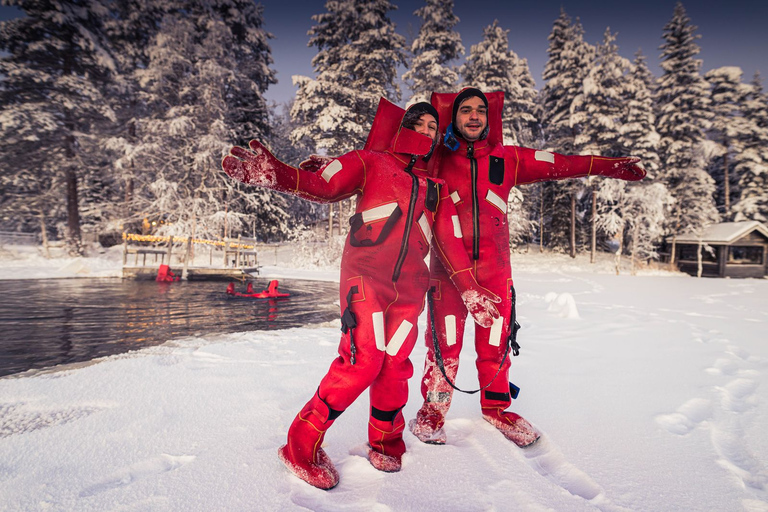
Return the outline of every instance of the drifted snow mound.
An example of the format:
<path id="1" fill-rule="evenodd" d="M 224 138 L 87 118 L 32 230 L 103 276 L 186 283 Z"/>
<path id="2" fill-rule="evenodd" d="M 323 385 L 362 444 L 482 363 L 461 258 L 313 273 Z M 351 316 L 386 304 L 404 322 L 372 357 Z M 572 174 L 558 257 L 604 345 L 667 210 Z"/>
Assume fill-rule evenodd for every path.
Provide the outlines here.
<path id="1" fill-rule="evenodd" d="M 559 294 L 555 292 L 548 292 L 545 297 L 545 301 L 549 304 L 548 311 L 553 313 L 558 316 L 563 318 L 576 319 L 580 318 L 575 300 L 570 293 L 563 293 Z"/>

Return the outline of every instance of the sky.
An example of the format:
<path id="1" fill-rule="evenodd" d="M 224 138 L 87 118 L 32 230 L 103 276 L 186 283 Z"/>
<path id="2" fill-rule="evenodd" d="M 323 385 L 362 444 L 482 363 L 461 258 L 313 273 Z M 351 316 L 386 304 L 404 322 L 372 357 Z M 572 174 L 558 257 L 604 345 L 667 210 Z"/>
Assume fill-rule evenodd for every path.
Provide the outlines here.
<path id="1" fill-rule="evenodd" d="M 607 27 L 618 34 L 619 53 L 630 60 L 641 47 L 653 72 L 659 76 L 659 47 L 662 43 L 663 26 L 672 18 L 676 0 L 646 0 L 635 2 L 623 2 L 612 0 L 538 0 L 534 1 L 490 0 L 455 0 L 454 13 L 461 19 L 456 27 L 468 54 L 471 46 L 481 41 L 483 28 L 498 20 L 502 28 L 509 30 L 510 48 L 521 57 L 527 59 L 538 90 L 543 84 L 541 77 L 547 57 L 548 37 L 562 6 L 572 19 L 580 18 L 585 30 L 585 38 L 591 45 L 601 42 Z M 682 2 L 692 23 L 698 27 L 703 72 L 722 66 L 740 66 L 744 72 L 744 81 L 750 81 L 758 69 L 765 80 L 768 73 L 768 31 L 764 29 L 768 16 L 768 2 L 753 0 L 734 0 L 727 2 L 712 0 Z M 288 2 L 281 0 L 263 0 L 265 29 L 274 35 L 271 46 L 279 83 L 268 90 L 265 96 L 270 100 L 281 102 L 291 99 L 296 91 L 291 82 L 291 75 L 298 74 L 312 76 L 311 60 L 317 49 L 306 47 L 309 37 L 305 34 L 313 24 L 311 15 L 325 12 L 324 2 L 303 0 Z M 417 35 L 422 20 L 412 14 L 425 3 L 421 0 L 391 0 L 399 9 L 390 12 L 390 16 L 397 26 L 396 30 L 410 41 Z"/>
<path id="2" fill-rule="evenodd" d="M 617 42 L 620 54 L 632 60 L 637 49 L 642 50 L 652 71 L 658 76 L 661 72 L 658 59 L 664 26 L 672 17 L 676 0 L 646 0 L 635 2 L 620 2 L 613 0 L 538 0 L 534 1 L 490 0 L 456 0 L 454 11 L 461 21 L 455 28 L 460 34 L 467 52 L 482 39 L 482 30 L 497 18 L 502 28 L 509 30 L 510 48 L 521 57 L 527 59 L 538 89 L 543 85 L 541 76 L 547 58 L 548 36 L 562 6 L 573 19 L 580 18 L 585 30 L 585 39 L 592 44 L 600 42 L 607 27 L 618 33 Z M 768 30 L 764 29 L 768 16 L 768 2 L 757 0 L 690 0 L 682 3 L 701 37 L 697 42 L 701 48 L 702 72 L 722 66 L 737 66 L 742 68 L 745 81 L 750 81 L 757 70 L 765 80 L 768 75 Z M 270 87 L 265 95 L 268 100 L 280 103 L 289 101 L 296 93 L 290 77 L 295 74 L 313 76 L 311 61 L 317 49 L 307 47 L 307 32 L 313 24 L 311 16 L 325 11 L 323 0 L 261 0 L 264 10 L 264 28 L 275 36 L 270 42 L 278 83 Z M 396 30 L 410 42 L 418 33 L 421 21 L 412 13 L 425 4 L 422 0 L 391 0 L 399 8 L 389 13 L 396 26 Z M 17 8 L 2 6 L 0 10 L 0 20 L 19 15 Z M 410 94 L 404 89 L 402 104 Z"/>
<path id="3" fill-rule="evenodd" d="M 277 449 L 285 442 L 288 427 L 334 359 L 340 334 L 338 321 L 283 330 L 194 336 L 91 362 L 0 378 L 0 510 L 19 511 L 287 511 L 404 512 L 429 510 L 567 512 L 701 511 L 768 512 L 768 402 L 765 391 L 768 384 L 768 279 L 697 279 L 686 275 L 644 270 L 637 276 L 613 274 L 611 254 L 601 254 L 593 266 L 585 253 L 576 258 L 533 252 L 511 256 L 518 293 L 521 354 L 512 361 L 511 378 L 522 390 L 511 406 L 542 432 L 542 438 L 530 448 L 518 449 L 481 417 L 477 395 L 455 395 L 445 426 L 448 442 L 443 446 L 422 444 L 407 430 L 402 472 L 382 474 L 366 460 L 368 401 L 366 392 L 329 428 L 323 447 L 340 472 L 340 484 L 329 492 L 313 488 L 290 473 L 277 458 Z M 35 252 L 0 257 L 0 279 L 22 275 L 51 276 L 101 274 L 109 264 L 119 274 L 119 253 L 94 258 L 46 259 Z M 411 420 L 421 404 L 419 386 L 425 354 L 423 314 L 418 324 L 421 337 L 411 357 L 415 368 L 404 416 Z M 457 385 L 466 390 L 477 386 L 471 330 L 462 352 Z M 289 268 L 264 267 L 262 278 L 280 278 L 300 272 L 338 280 L 338 269 Z"/>

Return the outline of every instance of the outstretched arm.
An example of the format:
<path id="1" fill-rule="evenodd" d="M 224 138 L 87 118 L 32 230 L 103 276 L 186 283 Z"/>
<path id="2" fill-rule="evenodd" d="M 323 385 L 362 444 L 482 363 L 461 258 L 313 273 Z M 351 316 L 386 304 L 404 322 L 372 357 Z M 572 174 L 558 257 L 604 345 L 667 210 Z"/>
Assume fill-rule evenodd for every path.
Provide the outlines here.
<path id="1" fill-rule="evenodd" d="M 483 287 L 477 282 L 466 250 L 463 244 L 458 215 L 452 200 L 448 195 L 446 185 L 439 188 L 441 192 L 433 227 L 434 236 L 432 245 L 438 257 L 448 271 L 452 281 L 459 290 L 463 301 L 476 323 L 484 327 L 490 327 L 494 319 L 499 317 L 499 313 L 494 303 L 498 303 L 502 300 L 491 291 Z"/>
<path id="2" fill-rule="evenodd" d="M 598 175 L 632 181 L 641 180 L 646 174 L 645 170 L 638 166 L 639 159 L 631 157 L 612 158 L 590 155 L 573 155 L 569 156 L 526 148 L 509 146 L 505 148 L 508 152 L 515 153 L 519 164 L 514 185 L 545 181 L 549 181 Z"/>
<path id="3" fill-rule="evenodd" d="M 234 146 L 222 162 L 222 168 L 232 178 L 243 183 L 266 188 L 295 195 L 308 200 L 323 203 L 339 201 L 360 192 L 365 175 L 365 165 L 359 153 L 355 151 L 346 154 L 323 165 L 317 172 L 313 172 L 295 168 L 280 161 L 259 141 L 253 140 L 249 142 L 249 149 Z"/>

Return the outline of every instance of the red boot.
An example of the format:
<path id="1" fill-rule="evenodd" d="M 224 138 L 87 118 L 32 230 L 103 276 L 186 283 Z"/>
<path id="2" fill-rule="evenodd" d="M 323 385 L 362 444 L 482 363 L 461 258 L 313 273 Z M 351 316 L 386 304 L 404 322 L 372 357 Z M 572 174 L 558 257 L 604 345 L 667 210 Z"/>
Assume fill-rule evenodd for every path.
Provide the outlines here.
<path id="1" fill-rule="evenodd" d="M 368 428 L 370 449 L 368 454 L 370 463 L 377 469 L 386 472 L 399 472 L 402 466 L 402 455 L 407 451 L 402 436 L 405 425 L 404 419 L 401 411 L 380 411 L 373 408 Z"/>
<path id="2" fill-rule="evenodd" d="M 415 419 L 410 420 L 409 425 L 409 430 L 421 441 L 428 444 L 437 444 L 442 445 L 446 443 L 447 437 L 443 428 L 445 418 L 444 411 L 435 403 L 425 402 L 419 410 Z"/>
<path id="3" fill-rule="evenodd" d="M 330 459 L 321 447 L 326 432 L 340 412 L 331 410 L 316 393 L 313 398 L 307 403 L 294 420 L 288 432 L 288 442 L 278 450 L 278 455 L 291 472 L 311 485 L 323 489 L 331 489 L 339 483 L 339 475 Z"/>
<path id="4" fill-rule="evenodd" d="M 519 447 L 524 448 L 533 444 L 540 438 L 540 433 L 525 419 L 513 412 L 504 411 L 500 408 L 482 408 L 483 418 L 495 427 L 508 439 L 514 443 Z"/>

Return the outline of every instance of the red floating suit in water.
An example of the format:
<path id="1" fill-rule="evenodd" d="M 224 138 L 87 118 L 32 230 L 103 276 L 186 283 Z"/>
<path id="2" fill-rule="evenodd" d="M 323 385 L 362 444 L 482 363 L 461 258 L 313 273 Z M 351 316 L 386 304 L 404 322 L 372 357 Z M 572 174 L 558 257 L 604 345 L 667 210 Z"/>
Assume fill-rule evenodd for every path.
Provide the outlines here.
<path id="1" fill-rule="evenodd" d="M 236 292 L 234 283 L 230 282 L 226 290 L 227 294 L 239 297 L 256 298 L 271 298 L 288 297 L 289 293 L 282 293 L 278 291 L 278 286 L 279 284 L 277 280 L 272 280 L 269 284 L 267 290 L 263 290 L 262 292 L 254 293 L 252 283 L 248 282 L 245 293 Z"/>
<path id="2" fill-rule="evenodd" d="M 173 273 L 168 265 L 162 263 L 159 268 L 158 273 L 156 279 L 157 282 L 168 282 L 179 281 L 180 277 Z"/>

